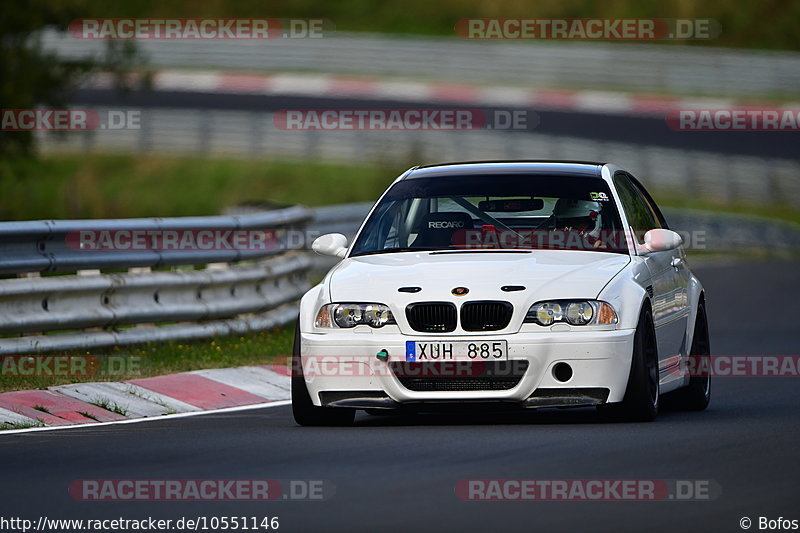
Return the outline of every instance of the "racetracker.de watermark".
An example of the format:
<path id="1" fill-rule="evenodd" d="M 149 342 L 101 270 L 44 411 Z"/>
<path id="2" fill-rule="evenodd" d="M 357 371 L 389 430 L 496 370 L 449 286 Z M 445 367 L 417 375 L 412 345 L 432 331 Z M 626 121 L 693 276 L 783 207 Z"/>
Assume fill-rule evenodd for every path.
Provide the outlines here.
<path id="1" fill-rule="evenodd" d="M 185 251 L 243 251 L 266 252 L 278 250 L 301 248 L 320 234 L 318 231 L 258 229 L 151 229 L 118 228 L 114 229 L 90 229 L 71 231 L 66 234 L 66 244 L 70 249 L 87 252 Z"/>
<path id="2" fill-rule="evenodd" d="M 533 111 L 516 109 L 512 110 L 502 109 L 485 110 L 479 109 L 434 109 L 428 108 L 406 109 L 283 109 L 274 114 L 273 123 L 277 129 L 289 131 L 305 131 L 309 130 L 326 131 L 465 131 L 486 129 L 509 130 L 529 130 L 535 128 L 539 122 L 538 115 Z"/>
<path id="3" fill-rule="evenodd" d="M 141 112 L 137 110 L 108 110 L 101 112 L 90 109 L 47 109 L 36 108 L 32 109 L 0 109 L 0 130 L 9 132 L 42 131 L 79 132 L 97 130 L 138 130 L 141 126 Z"/>
<path id="4" fill-rule="evenodd" d="M 668 112 L 665 119 L 667 124 L 671 129 L 680 131 L 800 131 L 800 109 L 753 108 L 743 109 L 730 108 L 726 109 L 676 109 Z"/>
<path id="5" fill-rule="evenodd" d="M 712 19 L 674 19 L 652 18 L 621 19 L 611 18 L 571 18 L 567 19 L 517 18 L 466 18 L 458 21 L 454 28 L 457 35 L 463 39 L 490 40 L 605 40 L 609 41 L 676 40 L 693 40 L 712 39 L 718 36 L 722 30 L 720 24 Z"/>
<path id="6" fill-rule="evenodd" d="M 291 374 L 295 376 L 303 376 L 310 381 L 318 377 L 372 378 L 376 377 L 465 379 L 479 377 L 494 377 L 517 376 L 527 372 L 529 362 L 525 359 L 501 359 L 492 349 L 492 341 L 471 341 L 472 355 L 455 355 L 452 348 L 443 348 L 433 343 L 417 342 L 413 358 L 401 349 L 385 350 L 383 355 L 389 364 L 376 362 L 376 355 L 331 354 L 327 355 L 303 355 L 301 362 L 292 359 L 289 363 Z M 668 373 L 675 376 L 748 377 L 767 378 L 800 377 L 800 355 L 692 355 L 682 357 L 680 363 L 672 367 Z"/>
<path id="7" fill-rule="evenodd" d="M 371 379 L 380 377 L 447 379 L 467 379 L 479 377 L 507 377 L 518 376 L 524 373 L 529 365 L 528 360 L 499 360 L 491 354 L 492 342 L 472 342 L 475 355 L 455 360 L 452 353 L 445 350 L 436 351 L 436 347 L 421 345 L 412 359 L 401 350 L 391 356 L 386 352 L 387 359 L 392 359 L 389 364 L 375 362 L 377 356 L 329 355 L 303 355 L 302 362 L 291 361 L 290 366 L 291 375 L 295 377 L 302 376 L 310 382 L 317 378 L 336 377 L 361 378 Z"/>
<path id="8" fill-rule="evenodd" d="M 460 499 L 468 501 L 656 501 L 706 501 L 716 499 L 721 493 L 721 488 L 715 480 L 699 479 L 686 480 L 670 479 L 466 479 L 458 482 L 455 487 L 455 494 Z"/>
<path id="9" fill-rule="evenodd" d="M 89 252 L 182 251 L 242 251 L 265 252 L 280 250 L 305 248 L 323 233 L 319 230 L 269 229 L 154 229 L 132 228 L 99 228 L 70 231 L 66 235 L 66 246 L 72 250 Z M 455 249 L 528 249 L 595 250 L 627 250 L 628 239 L 633 238 L 627 232 L 614 230 L 582 231 L 576 229 L 558 230 L 513 230 L 499 229 L 493 226 L 486 226 L 481 229 L 458 229 L 452 234 L 450 247 Z M 692 231 L 676 231 L 681 237 L 684 248 L 688 250 L 707 250 L 706 232 L 702 230 Z M 636 236 L 641 240 L 643 231 Z"/>
<path id="10" fill-rule="evenodd" d="M 6 355 L 0 356 L 0 377 L 28 377 L 35 376 L 39 377 L 56 376 L 75 377 L 128 375 L 135 375 L 141 373 L 141 358 L 137 356 L 117 355 Z"/>
<path id="11" fill-rule="evenodd" d="M 709 356 L 694 355 L 682 358 L 680 364 L 672 369 L 672 374 L 702 377 L 708 376 L 717 377 L 800 377 L 800 355 L 713 355 Z"/>
<path id="12" fill-rule="evenodd" d="M 77 479 L 68 486 L 68 493 L 73 499 L 84 502 L 91 501 L 267 501 L 278 500 L 321 501 L 333 497 L 336 487 L 328 480 L 286 480 L 264 479 Z"/>
<path id="13" fill-rule="evenodd" d="M 451 238 L 451 245 L 458 249 L 535 249 L 582 250 L 627 250 L 629 241 L 635 239 L 643 243 L 645 231 L 637 231 L 635 236 L 624 230 L 595 230 L 579 228 L 538 230 L 524 229 L 501 229 L 491 225 L 485 225 L 480 229 L 457 229 Z M 707 248 L 706 232 L 702 230 L 686 231 L 675 231 L 680 235 L 685 249 L 702 250 Z"/>
<path id="14" fill-rule="evenodd" d="M 264 40 L 284 38 L 322 38 L 327 33 L 334 31 L 333 23 L 325 19 L 230 18 L 179 18 L 171 19 L 149 18 L 83 18 L 72 21 L 68 26 L 68 33 L 75 39 L 150 40 Z"/>

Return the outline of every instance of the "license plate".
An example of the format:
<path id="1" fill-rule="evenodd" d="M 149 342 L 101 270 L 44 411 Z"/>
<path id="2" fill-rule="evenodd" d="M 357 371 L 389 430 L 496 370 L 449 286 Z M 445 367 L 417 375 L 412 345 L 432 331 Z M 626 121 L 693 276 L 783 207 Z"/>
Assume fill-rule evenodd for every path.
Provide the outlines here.
<path id="1" fill-rule="evenodd" d="M 479 341 L 454 341 L 450 342 L 432 341 L 406 341 L 406 362 L 439 361 L 473 361 L 504 360 L 508 359 L 506 340 L 484 340 Z"/>

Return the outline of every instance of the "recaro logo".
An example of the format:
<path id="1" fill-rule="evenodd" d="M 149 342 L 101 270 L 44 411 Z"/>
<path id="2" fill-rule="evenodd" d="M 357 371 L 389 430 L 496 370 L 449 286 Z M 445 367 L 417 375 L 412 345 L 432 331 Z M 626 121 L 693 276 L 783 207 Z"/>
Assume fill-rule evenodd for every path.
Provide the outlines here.
<path id="1" fill-rule="evenodd" d="M 432 221 L 427 223 L 429 228 L 439 229 L 460 228 L 464 227 L 464 221 Z"/>

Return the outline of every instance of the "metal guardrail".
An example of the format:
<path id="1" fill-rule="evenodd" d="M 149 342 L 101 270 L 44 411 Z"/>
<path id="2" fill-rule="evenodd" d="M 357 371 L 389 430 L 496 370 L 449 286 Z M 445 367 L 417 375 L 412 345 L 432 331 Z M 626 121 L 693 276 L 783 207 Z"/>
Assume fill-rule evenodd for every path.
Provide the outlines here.
<path id="1" fill-rule="evenodd" d="M 253 208 L 233 208 L 228 216 L 88 221 L 45 221 L 0 223 L 0 264 L 5 272 L 47 272 L 67 270 L 120 268 L 126 261 L 124 252 L 90 252 L 63 248 L 59 242 L 71 229 L 93 227 L 183 229 L 192 228 L 303 229 L 304 239 L 283 242 L 280 251 L 259 252 L 248 256 L 200 252 L 165 255 L 155 252 L 128 258 L 129 266 L 207 265 L 204 269 L 153 271 L 148 267 L 131 272 L 0 279 L 0 339 L 0 355 L 96 348 L 154 341 L 187 340 L 259 331 L 290 322 L 297 316 L 296 302 L 309 287 L 306 271 L 324 272 L 339 260 L 303 252 L 314 235 L 339 231 L 351 240 L 373 203 L 356 203 L 321 207 L 313 210 L 298 207 L 266 212 Z M 784 252 L 800 251 L 800 226 L 764 218 L 669 208 L 664 212 L 673 230 L 702 235 L 703 250 L 726 252 L 757 249 Z M 40 250 L 40 242 L 49 243 Z"/>
<path id="2" fill-rule="evenodd" d="M 0 335 L 0 354 L 16 354 L 43 351 L 78 349 L 165 340 L 190 339 L 262 330 L 294 320 L 297 311 L 296 302 L 309 287 L 306 275 L 312 261 L 302 252 L 307 243 L 297 235 L 305 235 L 305 226 L 312 214 L 307 208 L 291 207 L 274 211 L 231 216 L 101 220 L 11 222 L 0 223 L 0 269 L 5 273 L 33 273 L 32 277 L 0 279 Z M 101 251 L 74 249 L 65 243 L 68 233 L 84 229 L 193 230 L 263 229 L 274 233 L 278 240 L 268 250 L 170 251 Z M 180 265 L 202 266 L 201 270 L 151 271 L 153 267 L 176 267 Z M 54 271 L 78 271 L 78 275 L 39 276 Z M 103 270 L 131 268 L 129 273 L 98 273 Z"/>
<path id="3" fill-rule="evenodd" d="M 595 88 L 698 94 L 751 96 L 781 93 L 795 94 L 800 86 L 800 54 L 793 52 L 767 51 L 651 44 L 535 41 L 470 41 L 452 37 L 395 36 L 336 32 L 319 39 L 232 40 L 162 40 L 138 41 L 137 45 L 152 66 L 162 68 L 213 68 L 233 70 L 329 72 L 431 78 L 456 81 L 520 83 L 528 87 L 585 87 L 588 79 Z M 104 42 L 75 39 L 64 33 L 46 30 L 42 35 L 43 47 L 65 57 L 76 58 L 102 54 Z"/>
<path id="4" fill-rule="evenodd" d="M 195 231 L 207 229 L 225 231 L 256 229 L 285 230 L 303 226 L 311 217 L 311 212 L 305 208 L 297 206 L 279 210 L 232 216 L 79 220 L 49 220 L 0 223 L 0 274 L 83 270 L 88 269 L 113 269 L 137 267 L 160 267 L 197 264 L 202 263 L 235 262 L 263 257 L 294 248 L 302 248 L 302 243 L 282 242 L 270 250 L 257 251 L 236 249 L 210 250 L 200 253 L 196 250 L 168 250 L 106 251 L 81 249 L 68 241 L 68 236 L 83 231 L 123 230 L 145 232 L 156 232 L 169 229 Z"/>

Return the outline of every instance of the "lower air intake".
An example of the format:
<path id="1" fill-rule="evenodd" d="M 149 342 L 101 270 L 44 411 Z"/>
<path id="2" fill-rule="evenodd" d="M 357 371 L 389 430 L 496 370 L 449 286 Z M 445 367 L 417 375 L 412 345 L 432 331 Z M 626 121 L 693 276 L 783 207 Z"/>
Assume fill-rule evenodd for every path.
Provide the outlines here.
<path id="1" fill-rule="evenodd" d="M 487 391 L 508 390 L 514 388 L 524 376 L 529 365 L 527 360 L 514 360 L 510 361 L 490 361 L 482 362 L 456 361 L 448 363 L 422 362 L 395 362 L 390 364 L 394 375 L 407 390 L 422 392 L 445 391 Z"/>

